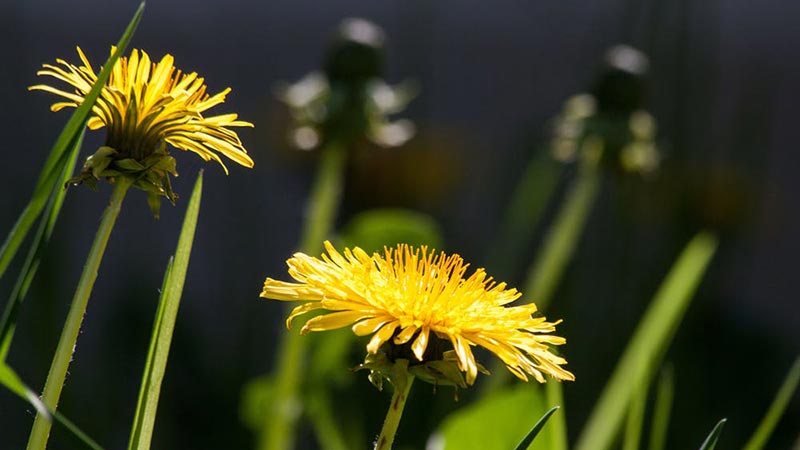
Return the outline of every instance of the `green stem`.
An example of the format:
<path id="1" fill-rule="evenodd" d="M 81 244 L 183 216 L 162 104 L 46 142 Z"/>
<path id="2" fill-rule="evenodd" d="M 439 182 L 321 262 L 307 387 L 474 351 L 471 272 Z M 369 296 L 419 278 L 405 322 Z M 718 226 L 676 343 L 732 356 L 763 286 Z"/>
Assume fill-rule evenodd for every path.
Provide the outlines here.
<path id="1" fill-rule="evenodd" d="M 569 189 L 566 200 L 548 231 L 543 245 L 528 273 L 522 292 L 527 298 L 536 303 L 540 310 L 546 309 L 569 261 L 573 254 L 583 230 L 590 210 L 598 191 L 600 174 L 597 169 L 597 162 L 601 156 L 603 141 L 596 137 L 587 137 L 581 149 L 583 160 L 577 178 Z"/>
<path id="2" fill-rule="evenodd" d="M 120 210 L 125 195 L 133 180 L 125 177 L 119 177 L 113 190 L 109 204 L 104 212 L 88 256 L 70 307 L 47 378 L 41 400 L 52 410 L 56 410 L 68 368 L 76 343 L 85 311 L 110 234 Z M 45 450 L 51 427 L 51 422 L 41 414 L 37 414 L 30 434 L 27 450 Z"/>
<path id="3" fill-rule="evenodd" d="M 535 302 L 540 312 L 545 310 L 562 277 L 563 273 L 577 246 L 600 186 L 600 175 L 598 166 L 603 150 L 603 141 L 599 137 L 589 136 L 584 141 L 580 150 L 582 157 L 581 164 L 576 178 L 571 185 L 553 223 L 549 226 L 541 249 L 528 270 L 522 290 L 524 300 Z M 484 385 L 483 394 L 487 394 L 503 386 L 511 377 L 510 371 L 504 370 L 502 362 L 497 361 L 490 370 L 494 374 Z"/>
<path id="4" fill-rule="evenodd" d="M 414 376 L 405 371 L 405 376 L 399 376 L 399 380 L 395 380 L 394 391 L 391 401 L 382 429 L 375 446 L 374 450 L 390 450 L 394 441 L 395 435 L 412 385 L 414 380 Z"/>
<path id="5" fill-rule="evenodd" d="M 266 416 L 259 442 L 259 450 L 289 450 L 293 448 L 296 425 L 302 406 L 299 394 L 308 339 L 301 339 L 298 331 L 294 330 L 284 334 L 280 347 L 277 365 L 276 395 L 273 413 Z M 344 147 L 332 142 L 322 150 L 322 158 L 316 179 L 309 198 L 308 213 L 301 236 L 300 247 L 303 252 L 313 255 L 321 252 L 323 240 L 330 235 L 340 202 L 344 165 L 346 153 Z"/>

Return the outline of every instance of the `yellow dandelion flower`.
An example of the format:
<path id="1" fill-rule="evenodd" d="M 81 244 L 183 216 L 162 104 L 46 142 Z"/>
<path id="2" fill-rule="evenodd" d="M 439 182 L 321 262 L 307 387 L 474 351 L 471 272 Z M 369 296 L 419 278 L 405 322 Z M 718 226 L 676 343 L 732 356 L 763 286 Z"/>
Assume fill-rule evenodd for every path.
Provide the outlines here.
<path id="1" fill-rule="evenodd" d="M 206 161 L 213 160 L 221 164 L 226 173 L 228 172 L 218 153 L 245 167 L 253 167 L 254 162 L 248 155 L 237 134 L 227 127 L 253 127 L 251 123 L 237 119 L 237 114 L 226 114 L 206 117 L 202 113 L 223 102 L 231 89 L 227 88 L 213 96 L 207 95 L 204 79 L 194 72 L 184 73 L 174 67 L 174 57 L 168 54 L 158 62 L 152 61 L 146 52 L 133 49 L 129 57 L 120 57 L 94 106 L 87 126 L 91 129 L 108 128 L 106 145 L 118 153 L 115 159 L 131 158 L 140 163 L 167 143 L 179 149 L 194 152 Z M 44 84 L 33 86 L 28 89 L 49 92 L 67 99 L 51 105 L 52 112 L 80 105 L 97 79 L 97 75 L 79 46 L 77 51 L 82 63 L 79 67 L 57 58 L 57 65 L 45 64 L 36 75 L 51 76 L 74 87 L 73 93 Z"/>
<path id="2" fill-rule="evenodd" d="M 319 259 L 299 252 L 287 261 L 290 275 L 297 283 L 266 279 L 261 297 L 279 300 L 308 302 L 295 308 L 287 319 L 287 328 L 295 317 L 316 310 L 327 310 L 331 313 L 316 316 L 305 323 L 301 332 L 332 330 L 350 325 L 357 336 L 373 335 L 365 349 L 375 355 L 384 344 L 397 346 L 410 345 L 411 355 L 419 362 L 425 362 L 433 341 L 449 342 L 455 352 L 459 370 L 465 373 L 467 384 L 473 384 L 479 369 L 472 350 L 472 346 L 482 346 L 497 355 L 514 375 L 527 382 L 529 375 L 544 383 L 544 373 L 563 380 L 573 380 L 575 376 L 561 367 L 567 361 L 550 351 L 550 346 L 564 344 L 566 339 L 550 334 L 561 321 L 549 322 L 543 317 L 533 317 L 537 310 L 534 304 L 507 306 L 522 295 L 515 289 L 506 289 L 506 283 L 496 283 L 480 268 L 465 278 L 468 266 L 459 255 L 436 254 L 425 247 L 415 249 L 404 244 L 370 256 L 360 248 L 346 249 L 342 255 L 326 240 L 326 254 Z"/>

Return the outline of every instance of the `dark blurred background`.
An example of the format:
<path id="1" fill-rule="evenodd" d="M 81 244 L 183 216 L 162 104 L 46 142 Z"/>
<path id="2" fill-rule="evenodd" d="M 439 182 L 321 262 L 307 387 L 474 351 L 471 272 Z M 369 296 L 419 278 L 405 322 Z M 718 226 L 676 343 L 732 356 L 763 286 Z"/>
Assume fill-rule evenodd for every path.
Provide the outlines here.
<path id="1" fill-rule="evenodd" d="M 547 314 L 564 318 L 565 353 L 579 381 L 565 387 L 571 433 L 578 432 L 644 308 L 682 246 L 699 229 L 718 231 L 723 242 L 667 356 L 676 372 L 676 397 L 668 448 L 695 448 L 720 417 L 730 418 L 719 447 L 739 448 L 754 428 L 800 348 L 800 308 L 796 291 L 800 231 L 797 132 L 800 68 L 800 3 L 777 0 L 761 1 L 620 0 L 560 2 L 536 1 L 483 2 L 471 0 L 355 2 L 175 0 L 149 3 L 132 45 L 158 58 L 169 51 L 178 67 L 204 75 L 211 92 L 234 87 L 220 112 L 236 112 L 257 126 L 239 133 L 256 164 L 252 171 L 230 164 L 230 175 L 190 154 L 175 151 L 181 176 L 173 185 L 184 197 L 174 208 L 165 203 L 159 220 L 153 220 L 142 192 L 132 191 L 116 226 L 92 297 L 61 404 L 62 411 L 110 449 L 126 445 L 163 270 L 176 242 L 186 203 L 198 169 L 206 168 L 201 214 L 155 429 L 154 448 L 254 448 L 252 435 L 239 418 L 241 386 L 272 368 L 276 338 L 283 332 L 283 307 L 257 298 L 265 275 L 285 279 L 285 259 L 296 249 L 307 196 L 315 170 L 315 156 L 287 146 L 287 109 L 274 98 L 275 82 L 296 80 L 320 66 L 327 43 L 343 17 L 367 17 L 385 28 L 389 82 L 415 79 L 422 89 L 403 116 L 416 122 L 417 136 L 400 149 L 375 149 L 350 166 L 340 223 L 365 207 L 396 206 L 418 209 L 435 217 L 444 229 L 444 246 L 480 267 L 523 168 L 548 139 L 547 125 L 569 96 L 585 91 L 596 77 L 603 53 L 614 44 L 629 43 L 650 57 L 648 108 L 657 120 L 664 159 L 660 172 L 650 179 L 607 177 L 574 258 Z M 74 47 L 80 45 L 97 68 L 135 10 L 136 2 L 5 0 L 0 6 L 0 132 L 5 146 L 0 154 L 0 231 L 5 236 L 29 198 L 42 163 L 69 113 L 49 113 L 54 96 L 26 91 L 41 64 L 60 58 L 78 62 Z M 110 189 L 103 184 L 99 193 L 72 187 L 37 281 L 22 310 L 9 362 L 32 387 L 41 388 L 69 303 Z M 32 418 L 29 406 L 4 391 L 0 393 L 0 449 L 24 448 Z M 800 404 L 796 396 L 768 448 L 789 448 L 800 430 Z M 76 444 L 62 431 L 55 432 L 50 449 L 71 448 Z M 437 425 L 433 419 L 410 420 L 420 437 Z M 83 156 L 103 143 L 104 132 L 89 133 Z M 0 281 L 0 292 L 11 292 L 14 271 Z M 384 394 L 364 389 L 381 411 Z M 511 285 L 522 284 L 522 270 L 508 276 Z M 542 239 L 537 238 L 528 250 L 532 258 Z M 416 393 L 421 403 L 433 395 Z"/>

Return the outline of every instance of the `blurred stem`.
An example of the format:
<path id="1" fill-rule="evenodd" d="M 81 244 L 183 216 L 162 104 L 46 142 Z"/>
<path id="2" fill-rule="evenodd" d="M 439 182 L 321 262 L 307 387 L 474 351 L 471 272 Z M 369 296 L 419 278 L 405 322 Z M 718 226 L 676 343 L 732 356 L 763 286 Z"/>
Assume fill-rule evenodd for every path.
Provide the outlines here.
<path id="1" fill-rule="evenodd" d="M 313 396 L 308 407 L 309 416 L 315 429 L 320 447 L 324 450 L 348 450 L 349 446 L 345 442 L 341 432 L 341 427 L 336 422 L 334 415 L 335 410 L 332 406 L 327 391 L 320 389 L 312 394 Z"/>
<path id="2" fill-rule="evenodd" d="M 302 368 L 305 358 L 307 340 L 302 339 L 295 329 L 281 335 L 283 339 L 280 345 L 277 366 L 276 395 L 273 414 L 267 415 L 259 441 L 259 450 L 291 450 L 294 446 L 294 439 L 297 420 L 301 411 L 301 402 L 299 394 L 303 373 Z M 307 213 L 301 236 L 300 248 L 305 254 L 315 255 L 322 251 L 322 242 L 331 232 L 340 201 L 346 152 L 344 146 L 331 142 L 323 149 L 318 173 L 310 194 Z"/>
<path id="3" fill-rule="evenodd" d="M 490 246 L 486 264 L 487 268 L 492 272 L 497 279 L 508 279 L 514 277 L 524 251 L 528 247 L 537 226 L 540 222 L 545 208 L 556 186 L 562 170 L 562 163 L 554 161 L 549 151 L 541 151 L 529 163 L 506 211 L 504 219 L 497 237 L 497 242 Z"/>
<path id="4" fill-rule="evenodd" d="M 603 141 L 597 136 L 587 136 L 579 150 L 582 160 L 576 179 L 572 182 L 565 201 L 558 212 L 556 219 L 549 228 L 541 249 L 530 268 L 521 292 L 526 300 L 535 302 L 540 311 L 545 310 L 570 258 L 574 252 L 599 189 L 600 174 L 597 167 L 603 152 Z M 510 372 L 503 370 L 503 364 L 497 360 L 490 371 L 494 374 L 485 384 L 484 395 L 502 386 L 510 377 Z"/>
<path id="5" fill-rule="evenodd" d="M 582 162 L 577 177 L 570 187 L 567 197 L 554 222 L 548 231 L 541 249 L 530 268 L 522 291 L 525 296 L 535 302 L 540 310 L 545 310 L 549 303 L 553 293 L 561 279 L 565 268 L 576 248 L 598 190 L 600 176 L 597 168 L 603 149 L 603 141 L 597 136 L 587 136 L 581 148 Z"/>
<path id="6" fill-rule="evenodd" d="M 550 450 L 567 450 L 567 435 L 566 412 L 564 409 L 563 386 L 561 382 L 553 378 L 549 380 L 545 385 L 545 389 L 548 407 L 558 407 L 562 408 L 562 412 L 552 419 L 550 426 Z"/>
<path id="7" fill-rule="evenodd" d="M 395 364 L 400 365 L 394 372 L 395 378 L 393 379 L 394 391 L 388 411 L 379 437 L 375 445 L 374 450 L 391 450 L 397 430 L 409 393 L 415 377 L 407 372 L 407 360 L 398 360 Z"/>
<path id="8" fill-rule="evenodd" d="M 132 184 L 134 180 L 127 177 L 118 177 L 108 205 L 104 212 L 88 256 L 71 304 L 69 312 L 52 361 L 41 400 L 52 410 L 56 410 L 66 375 L 77 340 L 85 311 L 109 238 L 127 191 Z M 41 414 L 37 413 L 27 446 L 27 450 L 45 450 L 51 427 L 51 422 Z"/>

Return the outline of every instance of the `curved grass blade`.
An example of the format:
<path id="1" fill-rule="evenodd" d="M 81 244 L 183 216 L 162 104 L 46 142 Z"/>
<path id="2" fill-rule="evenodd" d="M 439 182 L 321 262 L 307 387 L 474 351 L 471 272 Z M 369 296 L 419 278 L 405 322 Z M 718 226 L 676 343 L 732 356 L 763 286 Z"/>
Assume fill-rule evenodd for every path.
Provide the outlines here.
<path id="1" fill-rule="evenodd" d="M 106 83 L 113 67 L 119 57 L 125 50 L 141 18 L 145 4 L 144 0 L 139 6 L 131 21 L 117 44 L 117 49 L 108 59 L 91 90 L 85 97 L 81 105 L 75 110 L 54 144 L 41 172 L 31 199 L 20 216 L 0 249 L 0 278 L 2 276 L 24 240 L 33 224 L 40 215 L 53 189 L 59 174 L 68 160 L 68 150 L 77 142 L 79 134 L 84 130 L 92 108 L 102 88 Z"/>
<path id="2" fill-rule="evenodd" d="M 128 447 L 129 450 L 146 450 L 150 448 L 162 381 L 164 377 L 173 333 L 189 261 L 200 207 L 203 177 L 201 171 L 198 176 L 190 199 L 178 242 L 174 258 L 169 261 L 166 269 L 156 316 L 137 403 L 136 411 Z"/>
<path id="3" fill-rule="evenodd" d="M 712 450 L 714 449 L 721 434 L 723 427 L 727 420 L 723 418 L 720 420 L 709 434 L 699 449 L 700 450 Z"/>
<path id="4" fill-rule="evenodd" d="M 688 243 L 664 280 L 633 335 L 593 411 L 578 440 L 575 450 L 608 450 L 619 431 L 625 415 L 637 386 L 647 385 L 670 343 L 700 281 L 717 247 L 718 241 L 714 235 L 706 232 L 700 232 Z"/>
<path id="5" fill-rule="evenodd" d="M 36 274 L 43 251 L 51 236 L 66 194 L 66 189 L 62 188 L 73 172 L 84 134 L 85 129 L 78 134 L 78 138 L 69 152 L 67 162 L 63 167 L 58 181 L 53 187 L 53 191 L 50 195 L 44 213 L 44 218 L 40 223 L 9 299 L 0 322 L 0 362 L 5 360 L 9 350 L 15 327 L 17 312 Z"/>
<path id="6" fill-rule="evenodd" d="M 530 445 L 542 429 L 547 422 L 550 417 L 561 407 L 558 406 L 554 406 L 544 414 L 534 426 L 531 430 L 515 448 L 515 450 L 526 450 Z"/>
<path id="7" fill-rule="evenodd" d="M 671 365 L 667 365 L 662 371 L 658 381 L 652 421 L 650 435 L 649 450 L 663 450 L 665 447 L 670 414 L 672 406 L 674 394 L 674 385 L 673 370 Z"/>
<path id="8" fill-rule="evenodd" d="M 33 391 L 26 386 L 15 372 L 9 366 L 4 363 L 0 363 L 0 383 L 12 392 L 28 402 L 41 414 L 49 420 L 53 420 L 65 428 L 88 448 L 94 450 L 103 450 L 103 448 L 99 445 L 64 416 L 57 412 L 52 410 L 45 405 Z"/>
<path id="9" fill-rule="evenodd" d="M 800 380 L 800 358 L 796 358 L 776 396 L 754 434 L 747 443 L 743 450 L 761 450 L 766 444 L 769 438 L 798 387 Z"/>

